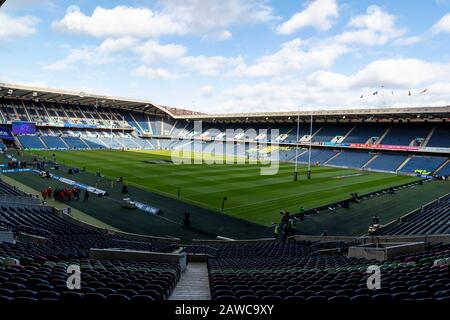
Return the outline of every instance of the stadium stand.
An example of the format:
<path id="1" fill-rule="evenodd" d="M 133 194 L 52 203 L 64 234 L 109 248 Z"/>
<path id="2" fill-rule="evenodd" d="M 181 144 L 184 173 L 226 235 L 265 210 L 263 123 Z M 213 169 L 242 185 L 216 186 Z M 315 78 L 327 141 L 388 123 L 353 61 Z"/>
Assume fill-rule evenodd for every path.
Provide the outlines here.
<path id="1" fill-rule="evenodd" d="M 449 162 L 437 172 L 437 175 L 441 176 L 445 176 L 446 177 L 450 176 L 450 162 Z"/>
<path id="2" fill-rule="evenodd" d="M 14 188 L 0 180 L 0 195 L 4 195 L 21 196 L 27 196 L 26 194 L 16 188 Z"/>
<path id="3" fill-rule="evenodd" d="M 38 136 L 30 135 L 19 135 L 21 136 L 17 136 L 17 137 L 24 149 L 46 149 L 46 147 L 42 141 Z"/>
<path id="4" fill-rule="evenodd" d="M 350 151 L 344 151 L 326 163 L 329 165 L 354 168 L 360 168 L 364 166 L 373 156 L 372 154 L 366 152 Z"/>
<path id="5" fill-rule="evenodd" d="M 342 142 L 349 143 L 361 143 L 363 144 L 368 143 L 372 143 L 377 142 L 378 138 L 382 136 L 383 132 L 387 130 L 387 126 L 383 125 L 361 124 L 355 126 L 355 127 L 350 133 Z"/>
<path id="6" fill-rule="evenodd" d="M 440 167 L 447 159 L 448 158 L 441 157 L 419 156 L 414 156 L 410 158 L 410 160 L 399 170 L 402 172 L 414 173 L 415 170 L 425 170 L 431 173 L 432 173 Z"/>
<path id="7" fill-rule="evenodd" d="M 351 130 L 353 126 L 345 124 L 337 125 L 332 124 L 328 124 L 323 126 L 318 131 L 318 132 L 314 134 L 312 141 L 315 142 L 329 142 L 333 140 L 334 138 L 339 137 L 343 137 Z"/>
<path id="8" fill-rule="evenodd" d="M 381 235 L 413 235 L 436 234 L 450 234 L 450 222 L 449 218 L 450 208 L 450 196 L 422 210 L 418 209 L 412 214 L 405 218 L 401 222 L 382 230 Z"/>
<path id="9" fill-rule="evenodd" d="M 393 172 L 395 172 L 400 165 L 407 159 L 407 156 L 403 154 L 377 154 L 375 159 L 366 165 L 365 168 L 373 170 Z"/>
<path id="10" fill-rule="evenodd" d="M 418 125 L 404 125 L 400 124 L 398 125 L 392 126 L 387 134 L 380 143 L 384 145 L 397 145 L 410 146 L 411 144 L 416 145 L 420 145 L 421 141 L 425 140 L 430 132 L 431 128 L 427 125 L 420 126 Z"/>
<path id="11" fill-rule="evenodd" d="M 45 135 L 41 136 L 42 141 L 44 142 L 48 150 L 49 149 L 68 149 L 68 146 L 63 142 L 59 136 L 43 136 Z"/>
<path id="12" fill-rule="evenodd" d="M 87 149 L 89 148 L 87 144 L 82 140 L 78 137 L 62 137 L 62 140 L 72 149 Z"/>
<path id="13" fill-rule="evenodd" d="M 318 163 L 322 164 L 328 161 L 332 157 L 337 155 L 337 151 L 332 150 L 320 149 L 312 149 L 311 152 L 311 162 L 314 163 Z M 297 161 L 301 163 L 307 163 L 309 158 L 308 152 L 305 152 L 297 158 Z"/>
<path id="14" fill-rule="evenodd" d="M 435 147 L 446 148 L 450 148 L 450 130 L 448 127 L 444 126 L 439 126 L 437 127 L 436 127 L 430 139 L 427 144 L 427 147 Z"/>
<path id="15" fill-rule="evenodd" d="M 323 256 L 313 253 L 321 247 L 321 243 L 294 242 L 281 246 L 277 244 L 253 245 L 244 244 L 230 245 L 225 248 L 218 246 L 212 246 L 216 251 L 209 249 L 211 253 L 215 252 L 215 257 L 208 260 L 208 265 L 212 299 L 217 300 L 228 300 L 291 301 L 308 301 L 312 302 L 329 301 L 341 302 L 360 301 L 393 301 L 430 299 L 434 300 L 447 299 L 450 295 L 448 288 L 450 281 L 446 267 L 433 267 L 434 260 L 449 257 L 450 246 L 440 244 L 428 245 L 425 252 L 411 255 L 404 255 L 391 260 L 384 261 L 381 266 L 383 273 L 383 290 L 368 290 L 366 271 L 370 264 L 380 264 L 380 262 L 361 258 L 351 258 L 343 256 Z M 415 266 L 407 266 L 412 262 L 416 262 Z"/>

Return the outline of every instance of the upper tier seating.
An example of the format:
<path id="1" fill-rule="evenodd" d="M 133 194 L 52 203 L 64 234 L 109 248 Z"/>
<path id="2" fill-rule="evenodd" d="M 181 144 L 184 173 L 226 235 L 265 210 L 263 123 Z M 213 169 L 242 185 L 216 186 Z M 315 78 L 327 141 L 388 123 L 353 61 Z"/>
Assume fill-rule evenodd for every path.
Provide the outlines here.
<path id="1" fill-rule="evenodd" d="M 136 121 L 132 121 L 132 125 L 136 125 L 137 122 L 138 126 L 137 127 L 142 129 L 142 130 L 146 132 L 150 132 L 147 116 L 140 113 L 135 113 L 137 112 L 133 113 L 132 114 L 132 115 L 135 120 Z"/>
<path id="2" fill-rule="evenodd" d="M 438 203 L 432 205 L 421 212 L 420 211 L 409 216 L 401 222 L 382 230 L 381 235 L 413 235 L 436 234 L 450 234 L 450 222 L 449 218 L 450 210 L 450 197 Z"/>
<path id="3" fill-rule="evenodd" d="M 367 165 L 366 168 L 374 170 L 386 171 L 395 172 L 400 165 L 407 159 L 407 156 L 402 154 L 378 154 L 376 158 Z"/>
<path id="4" fill-rule="evenodd" d="M 319 132 L 314 135 L 312 141 L 313 142 L 329 142 L 333 140 L 336 136 L 345 136 L 350 130 L 353 126 L 354 125 L 341 124 L 343 125 L 328 124 L 327 125 L 323 125 Z"/>
<path id="5" fill-rule="evenodd" d="M 375 141 L 369 141 L 369 139 L 374 138 L 380 138 L 387 128 L 387 126 L 383 125 L 362 124 L 358 124 L 344 140 L 343 143 L 356 143 L 363 144 L 368 143 L 372 143 Z"/>
<path id="6" fill-rule="evenodd" d="M 151 117 L 150 119 L 150 123 L 153 135 L 160 135 L 162 134 L 161 129 L 162 124 L 160 118 L 159 119 L 156 117 Z"/>
<path id="7" fill-rule="evenodd" d="M 420 156 L 413 156 L 400 170 L 401 172 L 414 173 L 415 170 L 424 170 L 428 171 L 432 173 L 440 167 L 440 166 L 448 159 L 443 157 Z"/>
<path id="8" fill-rule="evenodd" d="M 426 139 L 431 130 L 430 126 L 422 125 L 424 126 L 408 125 L 393 125 L 389 132 L 387 134 L 382 140 L 379 144 L 388 145 L 397 145 L 408 146 L 412 143 L 414 139 Z"/>
<path id="9" fill-rule="evenodd" d="M 446 126 L 437 126 L 426 146 L 429 147 L 435 147 L 450 148 L 450 129 L 448 125 Z"/>
<path id="10" fill-rule="evenodd" d="M 50 136 L 42 135 L 41 138 L 42 140 L 46 145 L 48 149 L 66 149 L 68 148 L 66 144 L 63 142 L 59 136 Z"/>
<path id="11" fill-rule="evenodd" d="M 39 137 L 32 135 L 22 135 L 17 137 L 22 145 L 25 149 L 46 149 L 46 147 L 40 139 Z"/>
<path id="12" fill-rule="evenodd" d="M 327 161 L 327 165 L 331 165 L 347 167 L 356 168 L 360 168 L 372 158 L 374 156 L 371 154 L 366 152 L 350 151 L 344 151 L 339 154 L 339 155 L 328 162 Z"/>

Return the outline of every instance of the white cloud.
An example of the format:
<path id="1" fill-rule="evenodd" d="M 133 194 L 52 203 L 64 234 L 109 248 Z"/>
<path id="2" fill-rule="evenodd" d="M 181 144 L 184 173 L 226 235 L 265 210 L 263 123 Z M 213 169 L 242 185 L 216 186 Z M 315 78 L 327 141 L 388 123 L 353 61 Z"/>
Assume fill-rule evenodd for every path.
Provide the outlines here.
<path id="1" fill-rule="evenodd" d="M 119 52 L 128 50 L 134 47 L 137 43 L 136 39 L 125 37 L 126 38 L 112 39 L 107 39 L 101 43 L 98 47 L 91 48 L 93 47 L 84 46 L 80 48 L 70 49 L 69 54 L 64 58 L 44 67 L 44 69 L 54 71 L 63 71 L 71 68 L 76 64 L 80 62 L 89 65 L 100 65 L 114 62 L 120 58 L 114 54 Z"/>
<path id="2" fill-rule="evenodd" d="M 405 37 L 395 40 L 393 44 L 397 46 L 405 46 L 414 45 L 424 41 L 425 40 L 424 36 L 412 36 L 408 37 Z"/>
<path id="3" fill-rule="evenodd" d="M 406 29 L 397 27 L 395 22 L 397 17 L 381 10 L 378 6 L 372 5 L 367 8 L 367 14 L 353 17 L 350 21 L 347 26 L 350 30 L 346 31 L 335 37 L 335 41 L 346 44 L 352 43 L 370 46 L 377 45 L 382 45 L 387 43 L 392 40 L 400 37 L 406 33 Z"/>
<path id="4" fill-rule="evenodd" d="M 331 66 L 337 58 L 349 51 L 347 47 L 343 45 L 330 43 L 324 43 L 314 44 L 307 49 L 302 48 L 306 45 L 299 38 L 283 43 L 280 50 L 276 53 L 259 58 L 255 64 L 252 65 L 240 64 L 233 73 L 239 76 L 260 77 L 266 77 L 288 75 L 296 74 L 316 68 L 327 68 Z"/>
<path id="5" fill-rule="evenodd" d="M 333 20 L 339 16 L 337 0 L 314 0 L 302 11 L 295 14 L 287 21 L 282 24 L 277 28 L 277 32 L 281 34 L 291 34 L 306 27 L 312 27 L 320 31 L 328 31 L 332 26 Z"/>
<path id="6" fill-rule="evenodd" d="M 137 45 L 137 40 L 133 38 L 129 37 L 125 37 L 123 38 L 111 38 L 107 39 L 101 43 L 98 49 L 99 52 L 110 53 L 128 50 L 132 48 Z"/>
<path id="7" fill-rule="evenodd" d="M 268 22 L 276 19 L 273 14 L 273 9 L 268 5 L 266 0 L 166 0 L 159 0 L 163 7 L 162 12 L 173 18 L 174 20 L 183 24 L 191 33 L 198 34 L 217 34 L 228 35 L 227 31 L 229 27 L 237 25 L 248 25 Z"/>
<path id="8" fill-rule="evenodd" d="M 231 58 L 220 56 L 188 56 L 180 59 L 179 62 L 180 65 L 186 68 L 197 72 L 202 75 L 209 76 L 218 76 L 239 65 L 243 63 L 243 59 L 241 57 Z"/>
<path id="9" fill-rule="evenodd" d="M 188 76 L 185 74 L 180 74 L 172 72 L 166 69 L 160 68 L 154 68 L 143 66 L 141 66 L 133 70 L 136 75 L 139 76 L 147 78 L 153 80 L 176 80 L 183 77 Z"/>
<path id="10" fill-rule="evenodd" d="M 150 64 L 156 63 L 165 60 L 171 60 L 180 58 L 186 54 L 187 50 L 183 45 L 172 44 L 162 45 L 155 41 L 150 40 L 136 47 L 135 51 L 141 54 L 142 59 L 145 63 Z"/>
<path id="11" fill-rule="evenodd" d="M 372 62 L 352 77 L 352 86 L 357 87 L 378 87 L 382 85 L 390 87 L 409 89 L 423 86 L 438 80 L 446 78 L 450 71 L 450 65 L 428 62 L 416 59 L 387 59 Z"/>
<path id="12" fill-rule="evenodd" d="M 7 40 L 18 37 L 23 37 L 33 35 L 36 31 L 36 26 L 39 20 L 35 17 L 31 16 L 13 17 L 0 12 L 0 40 Z"/>
<path id="13" fill-rule="evenodd" d="M 274 111 L 275 104 L 277 110 L 299 110 L 349 108 L 375 108 L 402 106 L 430 106 L 447 105 L 450 98 L 450 81 L 447 76 L 450 71 L 450 64 L 441 64 L 415 59 L 389 59 L 373 61 L 353 74 L 346 75 L 324 70 L 318 70 L 303 78 L 277 79 L 273 78 L 255 84 L 239 84 L 216 94 L 217 98 L 215 104 L 219 112 Z M 384 94 L 372 95 L 373 91 L 383 91 L 382 84 L 384 88 Z M 426 94 L 419 93 L 425 88 L 429 89 Z M 412 91 L 412 97 L 408 96 L 408 91 Z M 359 99 L 362 93 L 364 99 Z"/>
<path id="14" fill-rule="evenodd" d="M 77 5 L 69 7 L 65 15 L 61 20 L 53 22 L 52 26 L 55 30 L 97 37 L 121 37 L 156 38 L 166 35 L 198 34 L 224 41 L 232 36 L 228 28 L 235 25 L 253 24 L 271 21 L 276 18 L 272 15 L 272 8 L 266 4 L 266 0 L 229 0 L 225 1 L 217 0 L 160 0 L 159 10 L 152 10 L 148 8 L 141 7 L 119 6 L 109 9 L 98 6 L 94 10 L 91 15 L 84 14 Z"/>
<path id="15" fill-rule="evenodd" d="M 96 37 L 123 37 L 127 36 L 140 38 L 141 37 L 158 37 L 162 35 L 184 34 L 186 31 L 181 24 L 173 20 L 170 16 L 154 12 L 146 8 L 136 8 L 124 6 L 118 6 L 112 9 L 107 9 L 97 6 L 91 16 L 85 14 L 76 6 L 69 7 L 65 15 L 61 20 L 53 22 L 52 26 L 55 30 L 88 35 Z"/>
<path id="16" fill-rule="evenodd" d="M 444 32 L 446 33 L 450 33 L 450 13 L 449 13 L 445 15 L 432 27 L 433 32 L 438 33 Z"/>
<path id="17" fill-rule="evenodd" d="M 233 35 L 232 34 L 231 32 L 227 30 L 223 30 L 215 33 L 208 34 L 202 37 L 202 39 L 206 40 L 219 41 L 223 41 L 231 39 Z"/>
<path id="18" fill-rule="evenodd" d="M 201 95 L 204 97 L 210 97 L 213 93 L 214 91 L 214 87 L 210 85 L 205 85 L 207 86 L 203 86 L 200 90 Z"/>

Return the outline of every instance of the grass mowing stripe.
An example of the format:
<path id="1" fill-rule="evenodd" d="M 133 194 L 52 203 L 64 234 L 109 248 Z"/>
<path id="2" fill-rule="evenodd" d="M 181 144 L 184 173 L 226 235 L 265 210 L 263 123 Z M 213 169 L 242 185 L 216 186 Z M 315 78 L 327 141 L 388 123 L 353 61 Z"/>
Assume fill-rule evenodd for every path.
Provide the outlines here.
<path id="1" fill-rule="evenodd" d="M 266 225 L 272 222 L 274 215 L 283 209 L 296 210 L 301 205 L 308 208 L 347 198 L 350 192 L 362 193 L 404 183 L 416 178 L 404 177 L 383 173 L 363 172 L 349 169 L 326 167 L 313 167 L 313 176 L 311 180 L 302 179 L 294 183 L 292 179 L 294 163 L 280 163 L 278 174 L 271 176 L 260 176 L 260 165 L 249 164 L 245 165 L 237 164 L 229 165 L 225 164 L 205 165 L 192 164 L 178 165 L 156 162 L 170 160 L 170 153 L 161 151 L 156 152 L 148 151 L 133 152 L 113 151 L 45 151 L 36 153 L 49 156 L 55 152 L 58 159 L 74 166 L 84 167 L 93 172 L 100 170 L 105 176 L 117 178 L 121 176 L 129 184 L 173 198 L 177 198 L 178 188 L 181 187 L 181 200 L 220 212 L 223 197 L 228 197 L 224 213 Z M 301 178 L 306 176 L 306 166 L 299 165 Z M 338 179 L 339 175 L 346 178 Z M 353 174 L 359 175 L 344 177 Z"/>

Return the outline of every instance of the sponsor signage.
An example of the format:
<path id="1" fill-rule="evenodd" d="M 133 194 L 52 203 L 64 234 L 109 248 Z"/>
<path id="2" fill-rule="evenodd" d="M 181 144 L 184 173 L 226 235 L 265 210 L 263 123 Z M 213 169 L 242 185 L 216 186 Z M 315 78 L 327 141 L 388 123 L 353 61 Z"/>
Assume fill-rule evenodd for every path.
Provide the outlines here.
<path id="1" fill-rule="evenodd" d="M 157 214 L 160 212 L 160 209 L 154 207 L 138 202 L 134 201 L 136 208 L 145 212 L 156 215 Z"/>
<path id="2" fill-rule="evenodd" d="M 350 146 L 348 147 L 367 149 L 377 149 L 392 150 L 411 151 L 418 151 L 420 147 L 415 146 L 411 146 L 391 145 L 387 145 L 379 144 L 381 145 L 363 144 L 358 144 L 352 143 L 347 145 Z"/>
<path id="3" fill-rule="evenodd" d="M 10 140 L 14 140 L 14 138 L 11 132 L 8 128 L 0 128 L 0 139 Z"/>

